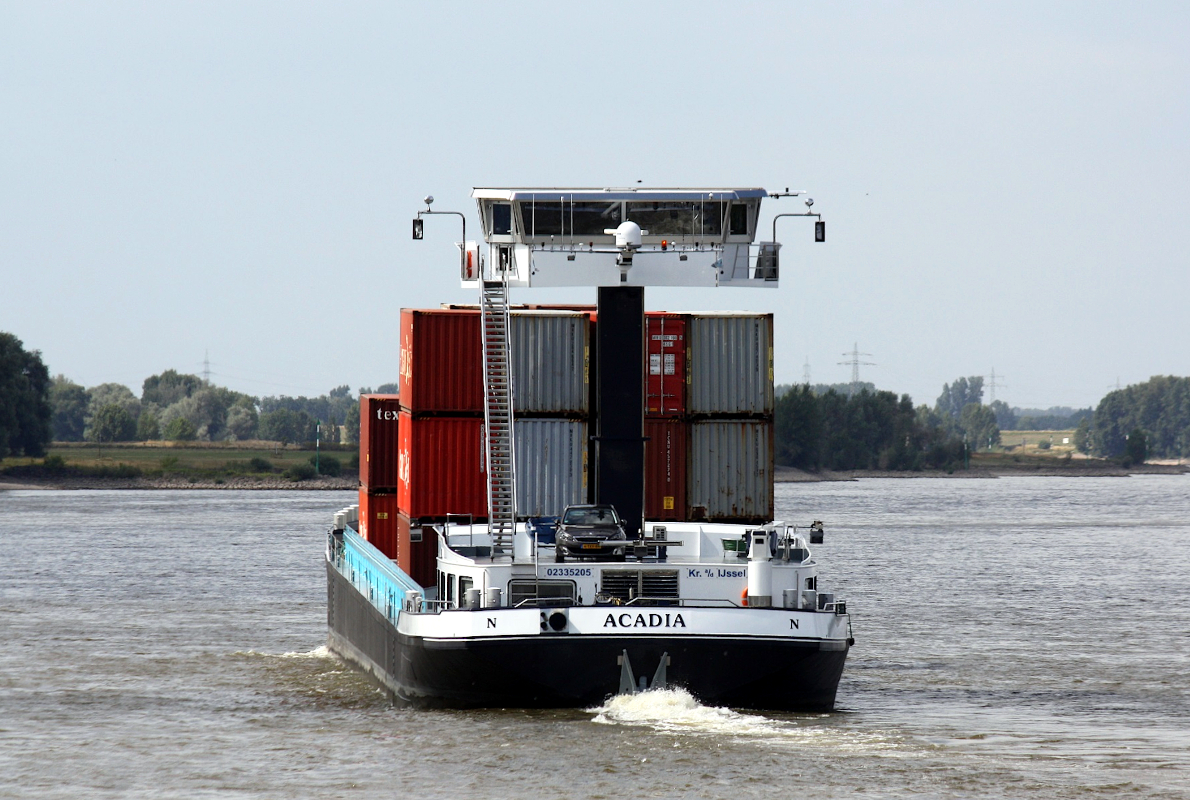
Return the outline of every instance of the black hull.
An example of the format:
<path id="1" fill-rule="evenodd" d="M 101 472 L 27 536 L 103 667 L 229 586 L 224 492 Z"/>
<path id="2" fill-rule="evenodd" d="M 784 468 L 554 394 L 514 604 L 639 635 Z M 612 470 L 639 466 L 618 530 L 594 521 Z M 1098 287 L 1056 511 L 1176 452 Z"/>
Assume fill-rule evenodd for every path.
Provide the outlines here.
<path id="1" fill-rule="evenodd" d="M 619 691 L 621 672 L 616 660 L 626 649 L 635 675 L 651 680 L 663 654 L 668 654 L 667 685 L 683 687 L 704 704 L 770 711 L 832 711 L 847 650 L 820 650 L 817 642 L 670 636 L 649 637 L 547 635 L 524 638 L 470 640 L 443 642 L 403 636 L 328 563 L 328 647 L 372 676 L 391 692 L 396 703 L 420 707 L 480 708 L 485 707 L 593 707 Z"/>

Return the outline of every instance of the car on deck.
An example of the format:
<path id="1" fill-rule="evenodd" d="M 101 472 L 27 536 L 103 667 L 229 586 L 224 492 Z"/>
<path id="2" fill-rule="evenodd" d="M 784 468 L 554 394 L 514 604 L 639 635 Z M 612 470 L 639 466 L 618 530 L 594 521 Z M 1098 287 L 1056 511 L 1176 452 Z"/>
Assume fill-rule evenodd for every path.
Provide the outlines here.
<path id="1" fill-rule="evenodd" d="M 628 542 L 622 523 L 613 506 L 604 504 L 572 505 L 567 507 L 560 518 L 555 539 L 555 560 L 562 563 L 567 556 L 578 557 L 609 558 L 624 562 Z"/>

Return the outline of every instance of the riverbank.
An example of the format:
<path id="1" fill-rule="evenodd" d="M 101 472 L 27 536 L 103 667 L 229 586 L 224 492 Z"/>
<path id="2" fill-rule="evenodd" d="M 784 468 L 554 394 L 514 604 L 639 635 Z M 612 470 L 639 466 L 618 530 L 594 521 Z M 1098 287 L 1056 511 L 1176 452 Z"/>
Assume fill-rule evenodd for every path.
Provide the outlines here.
<path id="1" fill-rule="evenodd" d="M 359 485 L 357 477 L 319 477 L 298 481 L 279 476 L 275 477 L 244 476 L 212 479 L 202 479 L 170 476 L 152 477 L 118 478 L 79 476 L 64 476 L 59 478 L 23 478 L 11 480 L 0 477 L 0 491 L 13 490 L 178 490 L 185 489 L 208 490 L 263 490 L 330 491 L 357 490 Z"/>
<path id="2" fill-rule="evenodd" d="M 806 483 L 836 481 L 852 481 L 867 478 L 931 478 L 988 479 L 1013 476 L 1060 477 L 1128 477 L 1134 475 L 1177 475 L 1190 473 L 1190 464 L 1142 464 L 1125 467 L 1111 462 L 1094 459 L 1047 459 L 1037 458 L 1013 464 L 997 463 L 983 465 L 974 459 L 970 468 L 951 470 L 892 471 L 868 470 L 810 472 L 788 467 L 776 466 L 774 480 L 778 483 Z"/>
<path id="3" fill-rule="evenodd" d="M 1176 475 L 1190 473 L 1190 465 L 1168 464 L 1147 464 L 1124 467 L 1104 461 L 1088 460 L 1066 462 L 1060 459 L 1036 459 L 1013 467 L 973 465 L 965 470 L 882 471 L 878 470 L 830 471 L 809 472 L 778 465 L 773 479 L 777 483 L 810 483 L 882 478 L 987 479 L 1012 476 L 1062 477 L 1128 477 L 1132 475 Z M 173 476 L 124 478 L 110 477 L 66 476 L 55 478 L 33 478 L 7 479 L 0 476 L 0 491 L 23 490 L 224 490 L 344 491 L 358 489 L 358 480 L 354 475 L 349 477 L 320 477 L 296 481 L 280 476 L 270 477 L 248 476 L 208 479 Z"/>
<path id="4" fill-rule="evenodd" d="M 354 489 L 358 486 L 356 448 L 343 446 L 313 451 L 296 446 L 262 442 L 172 444 L 149 442 L 97 446 L 83 443 L 55 443 L 43 458 L 9 458 L 0 463 L 0 489 L 160 489 L 331 490 Z"/>

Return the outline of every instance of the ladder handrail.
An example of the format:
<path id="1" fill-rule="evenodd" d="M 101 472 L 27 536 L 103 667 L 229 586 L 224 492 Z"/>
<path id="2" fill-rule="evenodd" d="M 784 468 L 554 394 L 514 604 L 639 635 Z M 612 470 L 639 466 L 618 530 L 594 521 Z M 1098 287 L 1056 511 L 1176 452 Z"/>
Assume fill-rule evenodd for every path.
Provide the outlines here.
<path id="1" fill-rule="evenodd" d="M 511 556 L 515 531 L 515 491 L 516 483 L 514 425 L 510 347 L 510 328 L 507 275 L 502 272 L 499 281 L 480 280 L 481 329 L 483 353 L 485 432 L 484 442 L 487 471 L 487 496 L 489 516 L 489 531 L 492 541 L 492 557 Z"/>

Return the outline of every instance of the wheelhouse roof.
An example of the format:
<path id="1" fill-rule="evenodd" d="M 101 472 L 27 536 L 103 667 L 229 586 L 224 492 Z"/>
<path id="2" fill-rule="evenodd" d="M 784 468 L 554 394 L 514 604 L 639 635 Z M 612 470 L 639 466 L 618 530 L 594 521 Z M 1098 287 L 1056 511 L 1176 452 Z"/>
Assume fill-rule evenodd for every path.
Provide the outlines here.
<path id="1" fill-rule="evenodd" d="M 528 188 L 477 188 L 473 188 L 472 197 L 478 199 L 490 199 L 516 201 L 595 201 L 638 201 L 642 202 L 711 200 L 715 201 L 752 199 L 767 197 L 768 193 L 762 188 L 578 188 L 552 187 Z"/>

